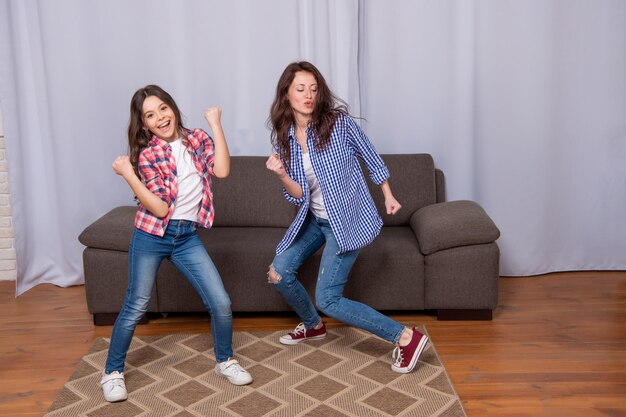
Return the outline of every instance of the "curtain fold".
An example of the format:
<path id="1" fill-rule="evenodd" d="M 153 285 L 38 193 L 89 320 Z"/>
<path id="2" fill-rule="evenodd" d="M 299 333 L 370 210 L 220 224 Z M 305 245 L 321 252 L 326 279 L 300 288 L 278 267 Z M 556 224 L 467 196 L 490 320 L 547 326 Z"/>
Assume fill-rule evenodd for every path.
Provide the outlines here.
<path id="1" fill-rule="evenodd" d="M 91 222 L 114 207 L 134 203 L 128 186 L 110 170 L 112 160 L 127 149 L 126 130 L 130 97 L 137 88 L 155 82 L 170 92 L 183 112 L 186 126 L 208 128 L 202 116 L 206 107 L 220 105 L 227 138 L 232 155 L 267 155 L 270 150 L 267 117 L 278 77 L 289 62 L 305 59 L 319 67 L 335 93 L 347 103 L 380 153 L 431 152 L 437 166 L 446 172 L 448 200 L 473 199 L 482 205 L 500 228 L 501 270 L 502 275 L 530 275 L 563 270 L 626 269 L 626 73 L 626 2 L 615 0 L 554 0 L 521 2 L 513 0 L 387 1 L 240 0 L 235 2 L 188 0 L 181 2 L 154 0 L 84 2 L 80 0 L 0 0 L 0 103 L 3 112 L 17 257 L 18 295 L 40 282 L 66 286 L 82 283 L 82 249 L 76 237 Z"/>

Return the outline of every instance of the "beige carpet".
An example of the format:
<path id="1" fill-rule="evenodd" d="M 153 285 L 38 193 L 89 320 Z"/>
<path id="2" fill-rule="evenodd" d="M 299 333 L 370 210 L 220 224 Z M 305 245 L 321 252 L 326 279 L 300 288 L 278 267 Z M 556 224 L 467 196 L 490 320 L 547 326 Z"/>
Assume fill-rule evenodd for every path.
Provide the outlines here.
<path id="1" fill-rule="evenodd" d="M 403 375 L 390 371 L 392 345 L 350 326 L 330 330 L 325 340 L 292 346 L 278 344 L 278 336 L 285 332 L 265 333 L 237 332 L 233 336 L 237 359 L 254 377 L 253 384 L 243 387 L 234 386 L 215 374 L 212 338 L 207 334 L 178 334 L 134 338 L 127 360 L 126 377 L 129 399 L 121 403 L 110 404 L 104 401 L 99 383 L 108 347 L 108 339 L 98 338 L 59 394 L 45 417 L 109 417 L 160 416 L 177 417 L 210 416 L 272 417 L 421 416 L 462 417 L 466 415 L 432 343 L 428 345 L 413 373 Z"/>

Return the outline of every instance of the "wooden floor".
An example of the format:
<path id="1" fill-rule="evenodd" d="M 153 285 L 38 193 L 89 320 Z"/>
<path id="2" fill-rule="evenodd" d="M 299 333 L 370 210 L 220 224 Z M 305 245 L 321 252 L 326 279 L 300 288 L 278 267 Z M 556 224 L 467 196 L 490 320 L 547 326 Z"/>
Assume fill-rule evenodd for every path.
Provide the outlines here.
<path id="1" fill-rule="evenodd" d="M 500 278 L 500 304 L 491 322 L 439 322 L 432 316 L 423 314 L 393 315 L 406 324 L 425 324 L 469 417 L 571 417 L 626 416 L 626 271 L 561 273 L 521 278 Z M 41 285 L 14 299 L 14 282 L 0 281 L 0 417 L 42 416 L 72 372 L 76 364 L 97 336 L 110 336 L 111 326 L 94 327 L 87 311 L 83 287 L 61 288 L 50 285 Z M 208 322 L 206 315 L 161 318 L 138 327 L 137 334 L 152 335 L 174 332 L 198 332 L 207 330 Z M 292 328 L 296 323 L 295 316 L 287 314 L 282 316 L 235 316 L 235 330 L 267 330 Z"/>

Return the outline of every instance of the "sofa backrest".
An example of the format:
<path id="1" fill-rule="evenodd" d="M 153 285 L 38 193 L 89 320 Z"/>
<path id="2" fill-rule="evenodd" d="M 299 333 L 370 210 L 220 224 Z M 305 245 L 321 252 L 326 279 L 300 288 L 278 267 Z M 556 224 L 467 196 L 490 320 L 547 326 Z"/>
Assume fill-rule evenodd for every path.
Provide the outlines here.
<path id="1" fill-rule="evenodd" d="M 215 227 L 228 226 L 288 227 L 296 213 L 297 207 L 287 202 L 283 197 L 280 183 L 276 176 L 265 167 L 266 156 L 232 156 L 231 161 L 231 171 L 229 177 L 222 179 L 214 178 Z M 372 196 L 386 226 L 404 226 L 409 224 L 410 216 L 419 208 L 438 202 L 437 197 L 436 177 L 433 158 L 428 154 L 391 154 L 382 156 L 391 173 L 390 184 L 395 197 L 404 207 L 393 217 L 386 214 L 382 192 L 379 187 L 370 182 L 368 172 L 364 170 Z"/>
<path id="2" fill-rule="evenodd" d="M 215 227 L 231 227 L 235 226 L 256 227 L 288 227 L 295 216 L 298 207 L 286 201 L 282 194 L 282 187 L 276 175 L 267 169 L 265 164 L 268 157 L 260 156 L 232 156 L 230 175 L 224 179 L 213 178 L 214 189 Z"/>
<path id="3" fill-rule="evenodd" d="M 382 192 L 380 188 L 369 180 L 369 173 L 364 169 L 364 173 L 368 181 L 368 186 L 377 208 L 383 220 L 385 226 L 408 226 L 411 215 L 417 210 L 423 207 L 437 202 L 436 177 L 433 157 L 429 154 L 383 154 L 382 157 L 389 169 L 390 173 L 389 183 L 394 196 L 403 207 L 396 215 L 387 215 Z"/>

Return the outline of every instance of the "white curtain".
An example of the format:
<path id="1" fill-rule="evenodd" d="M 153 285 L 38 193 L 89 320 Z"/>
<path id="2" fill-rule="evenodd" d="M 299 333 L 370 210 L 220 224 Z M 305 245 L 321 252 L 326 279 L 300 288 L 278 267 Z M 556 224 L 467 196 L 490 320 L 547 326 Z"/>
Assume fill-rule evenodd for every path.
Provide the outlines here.
<path id="1" fill-rule="evenodd" d="M 117 205 L 133 204 L 129 188 L 110 168 L 113 158 L 127 151 L 126 130 L 130 97 L 136 89 L 152 82 L 161 85 L 173 95 L 191 127 L 206 127 L 201 114 L 208 105 L 220 105 L 232 155 L 267 155 L 270 148 L 266 122 L 278 76 L 289 62 L 306 58 L 318 66 L 337 95 L 347 102 L 380 153 L 429 152 L 446 175 L 449 200 L 473 199 L 483 206 L 501 230 L 501 274 L 527 275 L 566 270 L 626 269 L 626 2 L 619 0 L 388 0 L 264 0 L 209 1 L 123 0 L 0 0 L 0 102 L 3 113 L 17 252 L 18 294 L 41 282 L 64 286 L 82 283 L 82 247 L 76 237 L 90 223 Z"/>

